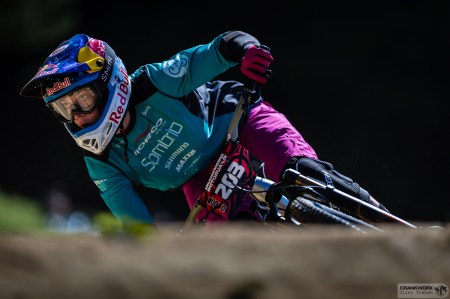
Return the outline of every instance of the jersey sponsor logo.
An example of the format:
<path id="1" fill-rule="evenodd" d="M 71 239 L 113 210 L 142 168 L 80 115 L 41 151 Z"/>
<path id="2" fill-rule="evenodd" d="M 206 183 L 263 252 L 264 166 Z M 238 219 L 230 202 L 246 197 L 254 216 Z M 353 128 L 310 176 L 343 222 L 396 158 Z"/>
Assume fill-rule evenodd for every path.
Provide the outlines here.
<path id="1" fill-rule="evenodd" d="M 167 152 L 172 146 L 179 135 L 183 129 L 182 125 L 175 122 L 172 122 L 169 128 L 164 130 L 166 133 L 154 142 L 157 144 L 151 149 L 147 157 L 144 157 L 141 161 L 141 165 L 147 168 L 150 173 L 154 170 L 155 167 L 159 164 L 163 154 Z"/>
<path id="2" fill-rule="evenodd" d="M 141 112 L 141 115 L 146 116 L 147 116 L 147 115 L 151 108 L 150 106 L 146 106 L 145 110 Z"/>
<path id="3" fill-rule="evenodd" d="M 165 73 L 170 76 L 176 78 L 183 76 L 187 72 L 188 60 L 187 56 L 178 54 L 175 57 L 167 61 L 163 61 L 162 68 Z"/>
<path id="4" fill-rule="evenodd" d="M 155 133 L 159 131 L 161 126 L 164 122 L 162 118 L 159 118 L 156 122 L 154 126 L 152 128 L 149 123 L 145 131 L 136 138 L 135 143 L 135 147 L 134 154 L 135 156 L 139 155 L 149 141 Z M 140 141 L 143 137 L 144 139 L 145 140 L 141 141 Z M 138 144 L 137 146 L 136 148 L 136 144 Z"/>
<path id="5" fill-rule="evenodd" d="M 116 141 L 113 143 L 113 147 L 114 146 L 117 148 L 121 148 L 125 146 L 125 141 L 122 139 L 120 139 Z"/>
<path id="6" fill-rule="evenodd" d="M 179 162 L 176 168 L 177 172 L 181 172 L 182 169 L 185 163 L 192 157 L 196 154 L 196 150 L 194 149 L 193 149 L 187 153 Z"/>
<path id="7" fill-rule="evenodd" d="M 165 164 L 165 168 L 168 169 L 170 169 L 173 162 L 179 155 L 183 153 L 183 151 L 189 147 L 189 143 L 185 142 L 182 145 L 172 153 L 168 160 Z"/>

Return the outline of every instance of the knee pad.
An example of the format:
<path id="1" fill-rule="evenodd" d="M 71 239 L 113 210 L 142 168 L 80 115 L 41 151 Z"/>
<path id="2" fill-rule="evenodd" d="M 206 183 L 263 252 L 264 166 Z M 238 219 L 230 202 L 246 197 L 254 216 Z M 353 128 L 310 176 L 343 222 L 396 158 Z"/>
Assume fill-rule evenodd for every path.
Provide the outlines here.
<path id="1" fill-rule="evenodd" d="M 295 170 L 306 176 L 311 177 L 320 181 L 326 182 L 325 173 L 330 177 L 335 188 L 340 190 L 364 201 L 370 203 L 370 194 L 364 189 L 360 187 L 358 183 L 354 182 L 351 178 L 347 177 L 336 171 L 331 163 L 319 160 L 306 157 L 294 157 L 289 160 L 284 169 L 282 173 L 287 169 L 290 168 Z"/>

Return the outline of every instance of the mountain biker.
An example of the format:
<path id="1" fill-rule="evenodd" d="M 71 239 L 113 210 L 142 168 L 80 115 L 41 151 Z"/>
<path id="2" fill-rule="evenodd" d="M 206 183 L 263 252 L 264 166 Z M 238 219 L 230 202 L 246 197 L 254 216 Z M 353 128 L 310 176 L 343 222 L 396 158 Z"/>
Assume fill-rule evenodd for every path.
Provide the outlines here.
<path id="1" fill-rule="evenodd" d="M 134 186 L 140 185 L 161 190 L 182 189 L 191 208 L 203 190 L 207 179 L 207 166 L 221 150 L 232 115 L 236 107 L 243 84 L 239 82 L 212 80 L 218 75 L 236 66 L 250 79 L 262 84 L 267 82 L 269 69 L 273 58 L 270 52 L 260 47 L 260 43 L 253 35 L 240 31 L 229 31 L 215 37 L 212 41 L 179 52 L 164 61 L 146 64 L 129 74 L 123 62 L 106 42 L 82 34 L 78 34 L 63 42 L 50 54 L 34 76 L 19 92 L 24 96 L 42 98 L 50 109 L 84 151 L 84 160 L 91 178 L 100 191 L 101 196 L 115 217 L 123 222 L 132 219 L 135 223 L 154 224 L 154 218 Z M 249 110 L 246 120 L 239 125 L 239 142 L 265 163 L 265 173 L 269 179 L 277 181 L 285 167 L 295 168 L 307 175 L 322 178 L 324 172 L 329 173 L 335 185 L 355 196 L 378 206 L 377 202 L 355 182 L 335 171 L 331 164 L 318 160 L 316 152 L 284 116 L 258 95 L 259 99 Z M 261 220 L 264 216 L 259 207 L 252 202 L 245 202 L 236 214 L 229 218 L 245 215 Z M 218 219 L 218 215 L 201 213 L 198 218 Z"/>

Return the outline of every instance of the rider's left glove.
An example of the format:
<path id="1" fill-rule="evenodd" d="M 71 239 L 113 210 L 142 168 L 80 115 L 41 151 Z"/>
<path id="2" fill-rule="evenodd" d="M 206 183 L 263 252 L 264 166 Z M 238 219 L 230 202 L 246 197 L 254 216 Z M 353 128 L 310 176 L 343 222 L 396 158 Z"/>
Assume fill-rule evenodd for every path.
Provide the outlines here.
<path id="1" fill-rule="evenodd" d="M 264 84 L 266 83 L 270 74 L 269 68 L 273 58 L 270 52 L 264 49 L 257 47 L 251 44 L 246 50 L 241 62 L 241 71 L 244 75 L 253 80 L 259 83 Z"/>

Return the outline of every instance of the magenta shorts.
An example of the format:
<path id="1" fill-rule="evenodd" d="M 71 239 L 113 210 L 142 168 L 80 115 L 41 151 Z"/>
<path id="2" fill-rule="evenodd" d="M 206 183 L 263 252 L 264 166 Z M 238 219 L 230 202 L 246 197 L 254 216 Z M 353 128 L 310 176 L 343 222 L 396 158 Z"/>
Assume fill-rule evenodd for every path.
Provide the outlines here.
<path id="1" fill-rule="evenodd" d="M 240 143 L 244 146 L 258 158 L 265 163 L 264 169 L 267 178 L 278 182 L 281 172 L 290 158 L 294 156 L 304 156 L 312 158 L 317 158 L 315 151 L 304 139 L 283 114 L 277 111 L 267 102 L 263 102 L 251 110 L 247 122 L 239 131 L 239 137 Z M 190 208 L 192 208 L 197 199 L 201 194 L 208 178 L 207 170 L 196 175 L 183 185 L 183 190 Z M 247 202 L 242 206 L 242 210 L 247 210 L 252 202 Z M 211 214 L 207 220 L 218 220 L 219 216 Z M 206 213 L 201 213 L 197 219 L 202 219 Z"/>

